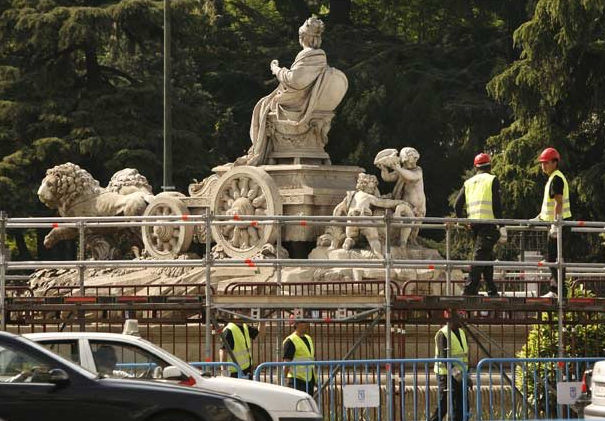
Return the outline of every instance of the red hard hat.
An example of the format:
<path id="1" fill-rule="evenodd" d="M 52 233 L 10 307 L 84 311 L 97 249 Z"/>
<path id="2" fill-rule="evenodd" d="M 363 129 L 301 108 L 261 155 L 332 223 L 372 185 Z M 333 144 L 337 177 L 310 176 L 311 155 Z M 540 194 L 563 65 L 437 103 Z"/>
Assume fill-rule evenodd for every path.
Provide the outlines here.
<path id="1" fill-rule="evenodd" d="M 476 167 L 480 167 L 488 165 L 491 165 L 491 158 L 489 154 L 484 153 L 480 153 L 474 157 L 474 166 Z"/>
<path id="2" fill-rule="evenodd" d="M 551 147 L 547 147 L 549 148 L 544 149 L 540 155 L 538 160 L 540 161 L 538 162 L 549 162 L 555 160 L 560 160 L 560 155 L 557 150 Z"/>

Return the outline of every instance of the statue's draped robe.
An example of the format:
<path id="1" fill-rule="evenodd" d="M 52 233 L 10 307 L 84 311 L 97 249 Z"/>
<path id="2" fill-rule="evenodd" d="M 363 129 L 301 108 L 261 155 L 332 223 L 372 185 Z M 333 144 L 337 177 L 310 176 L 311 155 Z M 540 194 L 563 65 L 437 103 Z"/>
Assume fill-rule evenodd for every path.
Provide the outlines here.
<path id="1" fill-rule="evenodd" d="M 264 164 L 271 149 L 266 134 L 267 118 L 270 112 L 275 112 L 277 121 L 281 123 L 296 125 L 302 124 L 308 120 L 316 107 L 318 99 L 326 84 L 324 76 L 328 68 L 326 55 L 324 51 L 320 49 L 306 48 L 299 52 L 291 68 L 281 68 L 276 75 L 280 84 L 274 91 L 267 96 L 259 100 L 254 109 L 251 120 L 250 133 L 252 144 L 247 156 L 238 159 L 237 164 L 255 166 Z"/>

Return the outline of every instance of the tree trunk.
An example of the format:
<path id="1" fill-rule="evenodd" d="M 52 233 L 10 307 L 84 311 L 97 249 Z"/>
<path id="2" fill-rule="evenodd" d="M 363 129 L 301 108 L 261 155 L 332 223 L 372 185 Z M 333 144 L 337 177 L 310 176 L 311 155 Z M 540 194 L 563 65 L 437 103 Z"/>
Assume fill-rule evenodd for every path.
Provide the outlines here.
<path id="1" fill-rule="evenodd" d="M 351 0 L 330 0 L 330 13 L 329 15 L 330 23 L 335 24 L 350 24 Z"/>
<path id="2" fill-rule="evenodd" d="M 13 234 L 18 248 L 18 260 L 28 260 L 26 261 L 32 260 L 32 256 L 27 246 L 22 232 L 18 231 Z"/>
<path id="3" fill-rule="evenodd" d="M 289 0 L 287 1 L 281 0 L 274 2 L 277 11 L 283 16 L 285 20 L 294 24 L 301 25 L 307 18 L 311 17 L 311 11 L 308 6 L 305 0 Z"/>
<path id="4" fill-rule="evenodd" d="M 90 46 L 85 49 L 86 76 L 87 83 L 90 88 L 96 88 L 100 86 L 101 82 L 100 78 L 101 74 L 99 66 L 98 59 L 96 52 L 96 47 Z"/>

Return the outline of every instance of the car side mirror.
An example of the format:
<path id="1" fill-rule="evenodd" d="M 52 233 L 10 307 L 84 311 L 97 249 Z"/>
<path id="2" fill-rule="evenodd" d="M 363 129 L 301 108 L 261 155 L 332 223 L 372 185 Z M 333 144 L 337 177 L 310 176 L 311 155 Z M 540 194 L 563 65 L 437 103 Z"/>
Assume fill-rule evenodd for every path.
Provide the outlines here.
<path id="1" fill-rule="evenodd" d="M 168 380 L 181 380 L 183 376 L 182 372 L 177 367 L 173 366 L 168 366 L 163 369 L 162 376 L 162 378 Z"/>
<path id="2" fill-rule="evenodd" d="M 69 377 L 67 373 L 62 369 L 53 369 L 48 372 L 49 378 L 49 383 L 53 384 L 60 387 L 65 386 L 69 383 Z"/>

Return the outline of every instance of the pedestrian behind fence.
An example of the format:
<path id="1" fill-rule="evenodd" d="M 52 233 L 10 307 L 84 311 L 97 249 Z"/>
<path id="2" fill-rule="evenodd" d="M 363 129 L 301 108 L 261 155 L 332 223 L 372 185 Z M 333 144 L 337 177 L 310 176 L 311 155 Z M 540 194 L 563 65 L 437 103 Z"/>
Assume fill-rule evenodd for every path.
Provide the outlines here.
<path id="1" fill-rule="evenodd" d="M 315 361 L 315 350 L 313 341 L 311 337 L 308 333 L 309 325 L 306 321 L 298 320 L 294 320 L 294 332 L 284 339 L 283 344 L 283 358 L 284 362 L 292 362 Z M 287 385 L 292 388 L 306 392 L 311 395 L 313 395 L 316 382 L 316 371 L 314 365 L 295 365 L 284 367 L 284 373 L 287 379 Z"/>
<path id="2" fill-rule="evenodd" d="M 448 393 L 451 401 L 452 415 L 451 421 L 464 421 L 463 406 L 463 402 L 464 396 L 469 396 L 463 392 L 463 375 L 467 373 L 469 358 L 469 349 L 466 334 L 461 325 L 459 317 L 465 313 L 460 312 L 450 318 L 450 312 L 445 311 L 443 316 L 450 320 L 435 334 L 435 359 L 441 359 L 448 358 L 448 347 L 449 349 L 449 358 L 462 360 L 464 367 L 457 363 L 448 364 L 441 362 L 436 362 L 434 366 L 434 371 L 437 376 L 438 386 L 438 404 L 431 417 L 430 421 L 441 421 L 449 410 L 448 405 Z M 448 388 L 448 376 L 450 377 L 451 383 L 451 394 Z M 467 386 L 472 387 L 471 379 L 468 379 Z M 448 342 L 451 338 L 451 344 Z"/>
<path id="3" fill-rule="evenodd" d="M 227 324 L 223 330 L 223 336 L 227 346 L 233 351 L 231 353 L 227 350 L 224 343 L 219 352 L 219 357 L 221 362 L 229 361 L 233 362 L 232 354 L 243 373 L 245 378 L 252 379 L 254 364 L 252 353 L 252 341 L 258 338 L 263 339 L 265 323 L 260 321 L 258 328 L 243 322 L 237 322 L 232 322 Z M 238 377 L 238 371 L 236 367 L 229 365 L 228 370 L 230 377 Z"/>

